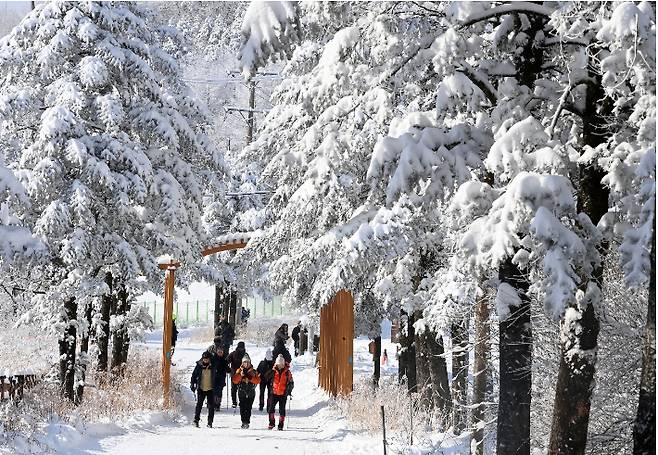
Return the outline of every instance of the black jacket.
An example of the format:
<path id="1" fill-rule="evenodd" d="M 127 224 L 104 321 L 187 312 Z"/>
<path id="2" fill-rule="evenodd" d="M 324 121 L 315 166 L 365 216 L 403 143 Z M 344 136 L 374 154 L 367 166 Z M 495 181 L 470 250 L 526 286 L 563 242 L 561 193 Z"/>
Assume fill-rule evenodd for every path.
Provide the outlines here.
<path id="1" fill-rule="evenodd" d="M 171 341 L 172 346 L 176 346 L 175 345 L 177 341 L 178 333 L 179 333 L 176 326 L 175 321 L 172 320 L 172 324 Z"/>
<path id="2" fill-rule="evenodd" d="M 225 348 L 233 343 L 235 336 L 235 332 L 232 326 L 226 321 L 222 321 L 217 328 L 215 332 L 215 336 L 219 336 L 222 340 L 222 344 Z"/>
<path id="3" fill-rule="evenodd" d="M 226 374 L 231 372 L 231 370 L 225 355 L 220 357 L 216 353 L 213 349 L 211 360 L 211 362 L 216 370 L 216 374 L 217 380 L 214 385 L 215 391 L 217 391 L 226 385 Z M 209 350 L 210 353 L 210 347 Z"/>
<path id="4" fill-rule="evenodd" d="M 294 327 L 292 331 L 291 338 L 295 341 L 299 341 L 301 329 L 302 328 L 298 325 Z"/>
<path id="5" fill-rule="evenodd" d="M 215 366 L 212 362 L 207 365 L 209 366 L 204 366 L 201 360 L 197 361 L 197 362 L 192 374 L 191 380 L 191 384 L 190 384 L 193 389 L 198 389 L 200 385 L 202 369 L 207 368 L 211 369 L 212 375 L 211 374 L 213 390 L 215 389 L 218 380 L 217 375 L 217 370 Z"/>
<path id="6" fill-rule="evenodd" d="M 259 362 L 259 364 L 256 371 L 260 374 L 261 378 L 261 384 L 266 384 L 270 387 L 271 375 L 269 375 L 273 367 L 274 363 L 273 359 L 269 361 L 265 359 Z"/>
<path id="7" fill-rule="evenodd" d="M 289 338 L 288 332 L 288 328 L 287 324 L 282 324 L 282 325 L 275 333 L 273 345 L 275 345 L 275 347 L 278 342 L 284 342 L 288 340 Z"/>
<path id="8" fill-rule="evenodd" d="M 235 350 L 228 355 L 227 360 L 230 367 L 230 371 L 231 375 L 235 374 L 235 373 L 240 366 L 242 362 L 242 358 L 245 356 L 246 350 L 243 342 L 240 342 Z"/>
<path id="9" fill-rule="evenodd" d="M 273 350 L 272 355 L 275 361 L 279 354 L 281 354 L 286 362 L 289 363 L 291 362 L 292 358 L 290 353 L 286 347 L 284 342 L 282 341 L 277 341 Z"/>

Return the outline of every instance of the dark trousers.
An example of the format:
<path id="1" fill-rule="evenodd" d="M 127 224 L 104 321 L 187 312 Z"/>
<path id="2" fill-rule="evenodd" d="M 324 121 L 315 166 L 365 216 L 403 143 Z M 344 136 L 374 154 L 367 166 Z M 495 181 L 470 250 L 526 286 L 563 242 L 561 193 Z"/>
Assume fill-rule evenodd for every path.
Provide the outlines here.
<path id="1" fill-rule="evenodd" d="M 242 423 L 249 424 L 251 416 L 253 403 L 255 398 L 255 387 L 243 387 L 245 386 L 239 388 L 238 393 L 239 399 L 239 403 L 241 419 Z"/>
<path id="2" fill-rule="evenodd" d="M 270 414 L 270 417 L 273 418 L 277 403 L 279 406 L 279 415 L 284 418 L 286 414 L 286 410 L 287 396 L 285 395 L 280 395 L 270 394 L 268 401 L 268 414 Z"/>
<path id="3" fill-rule="evenodd" d="M 238 385 L 232 382 L 231 383 L 231 395 L 232 405 L 235 406 L 237 405 L 237 397 Z"/>
<path id="4" fill-rule="evenodd" d="M 266 383 L 261 382 L 259 385 L 259 409 L 261 408 L 265 408 L 266 406 L 265 401 L 266 391 L 267 393 L 268 400 L 267 403 L 267 407 L 269 410 L 269 396 L 270 394 L 269 385 Z"/>
<path id="5" fill-rule="evenodd" d="M 219 387 L 216 387 L 214 391 L 214 398 L 215 410 L 219 411 L 221 407 L 221 404 L 223 393 L 224 384 Z"/>
<path id="6" fill-rule="evenodd" d="M 197 400 L 195 412 L 194 421 L 197 422 L 200 420 L 200 416 L 204 401 L 205 400 L 207 401 L 208 415 L 208 424 L 212 424 L 214 417 L 215 408 L 214 405 L 214 395 L 213 390 L 205 391 L 197 390 Z"/>
<path id="7" fill-rule="evenodd" d="M 299 355 L 299 349 L 300 341 L 299 339 L 295 339 L 294 342 L 294 353 L 295 357 Z"/>

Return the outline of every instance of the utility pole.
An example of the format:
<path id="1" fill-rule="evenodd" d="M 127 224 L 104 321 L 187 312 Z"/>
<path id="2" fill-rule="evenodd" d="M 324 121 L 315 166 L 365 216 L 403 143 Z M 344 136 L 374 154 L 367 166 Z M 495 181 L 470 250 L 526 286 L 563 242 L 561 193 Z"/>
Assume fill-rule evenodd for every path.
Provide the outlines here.
<path id="1" fill-rule="evenodd" d="M 255 83 L 251 78 L 248 82 L 249 96 L 248 100 L 249 106 L 249 110 L 247 116 L 247 126 L 246 141 L 246 145 L 249 145 L 253 141 L 254 121 L 255 97 Z"/>

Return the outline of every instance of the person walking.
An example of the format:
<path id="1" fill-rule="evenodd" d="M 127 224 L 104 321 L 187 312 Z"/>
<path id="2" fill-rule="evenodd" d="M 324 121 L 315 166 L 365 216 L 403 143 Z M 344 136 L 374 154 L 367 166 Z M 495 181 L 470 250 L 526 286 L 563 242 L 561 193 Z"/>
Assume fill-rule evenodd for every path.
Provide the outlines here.
<path id="1" fill-rule="evenodd" d="M 269 424 L 268 429 L 273 429 L 275 425 L 275 415 L 276 405 L 279 404 L 279 415 L 278 430 L 283 430 L 286 413 L 286 404 L 288 396 L 290 396 L 294 386 L 293 378 L 288 366 L 281 354 L 276 359 L 273 370 L 271 393 L 268 403 Z"/>
<path id="2" fill-rule="evenodd" d="M 269 408 L 269 398 L 271 387 L 271 373 L 274 365 L 272 351 L 269 347 L 266 352 L 265 357 L 259 364 L 256 371 L 259 373 L 261 380 L 259 386 L 259 411 L 263 411 L 265 406 L 265 392 L 267 389 L 268 403 Z"/>
<path id="3" fill-rule="evenodd" d="M 236 349 L 232 352 L 231 352 L 227 358 L 228 364 L 229 364 L 231 377 L 233 377 L 238 369 L 241 365 L 242 360 L 245 355 L 247 355 L 244 342 L 240 341 L 237 345 Z M 231 387 L 231 391 L 232 407 L 235 408 L 237 407 L 237 385 L 232 382 Z"/>
<path id="4" fill-rule="evenodd" d="M 275 342 L 274 348 L 272 352 L 273 359 L 276 359 L 278 355 L 282 355 L 286 363 L 290 364 L 292 358 L 290 353 L 286 346 L 285 342 L 282 338 L 278 338 Z"/>
<path id="5" fill-rule="evenodd" d="M 214 342 L 207 350 L 211 355 L 211 363 L 213 364 L 216 371 L 216 380 L 214 386 L 214 401 L 215 411 L 218 412 L 221 410 L 221 404 L 223 393 L 223 389 L 226 384 L 226 374 L 231 372 L 224 350 L 221 344 L 221 337 L 215 337 Z"/>
<path id="6" fill-rule="evenodd" d="M 196 393 L 197 397 L 194 419 L 195 426 L 199 426 L 200 416 L 204 401 L 207 400 L 208 416 L 207 426 L 212 427 L 215 409 L 214 402 L 214 386 L 216 379 L 216 370 L 211 361 L 211 354 L 205 351 L 193 370 L 190 387 L 193 393 Z"/>
<path id="7" fill-rule="evenodd" d="M 294 327 L 292 331 L 291 338 L 293 339 L 294 349 L 294 354 L 296 358 L 299 354 L 301 329 L 302 329 L 301 321 L 298 321 L 296 326 Z"/>
<path id="8" fill-rule="evenodd" d="M 226 319 L 226 317 L 222 317 L 222 319 L 219 324 L 215 331 L 215 336 L 221 337 L 222 341 L 222 345 L 224 349 L 224 352 L 228 353 L 231 345 L 232 345 L 235 337 L 235 330 L 231 325 Z"/>
<path id="9" fill-rule="evenodd" d="M 274 345 L 275 345 L 280 341 L 281 341 L 285 344 L 290 337 L 289 338 L 288 331 L 288 324 L 283 323 L 275 333 L 273 344 Z"/>
<path id="10" fill-rule="evenodd" d="M 172 317 L 171 336 L 171 350 L 170 361 L 172 366 L 176 366 L 176 365 L 173 361 L 173 357 L 177 340 L 178 335 L 179 333 L 177 329 L 176 322 L 176 317 L 175 313 Z"/>
<path id="11" fill-rule="evenodd" d="M 252 408 L 255 397 L 255 386 L 260 383 L 260 378 L 257 371 L 253 367 L 249 355 L 245 353 L 240 367 L 236 371 L 232 378 L 232 382 L 237 386 L 238 392 L 241 420 L 242 424 L 241 428 L 245 429 L 249 428 Z"/>
<path id="12" fill-rule="evenodd" d="M 387 351 L 388 350 L 384 349 L 381 359 L 381 365 L 384 366 L 388 364 L 388 356 Z"/>

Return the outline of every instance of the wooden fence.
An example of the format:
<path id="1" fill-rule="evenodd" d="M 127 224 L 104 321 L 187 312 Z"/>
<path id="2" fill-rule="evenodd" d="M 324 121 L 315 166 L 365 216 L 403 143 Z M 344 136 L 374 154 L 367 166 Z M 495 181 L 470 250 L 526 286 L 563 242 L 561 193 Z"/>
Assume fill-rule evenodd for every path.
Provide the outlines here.
<path id="1" fill-rule="evenodd" d="M 351 293 L 341 289 L 331 301 L 321 309 L 320 320 L 319 378 L 319 385 L 333 396 L 341 395 L 345 396 L 351 394 L 353 387 L 353 351 L 354 329 L 354 305 Z"/>
<path id="2" fill-rule="evenodd" d="M 38 375 L 34 374 L 23 374 L 9 375 L 5 374 L 0 376 L 0 401 L 9 400 L 17 401 L 23 398 L 25 390 L 29 389 L 35 386 L 40 379 Z"/>

